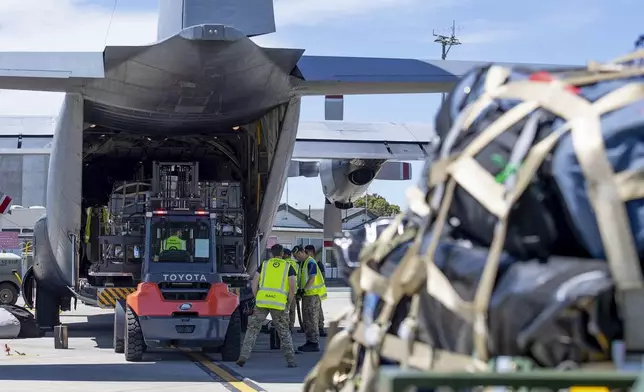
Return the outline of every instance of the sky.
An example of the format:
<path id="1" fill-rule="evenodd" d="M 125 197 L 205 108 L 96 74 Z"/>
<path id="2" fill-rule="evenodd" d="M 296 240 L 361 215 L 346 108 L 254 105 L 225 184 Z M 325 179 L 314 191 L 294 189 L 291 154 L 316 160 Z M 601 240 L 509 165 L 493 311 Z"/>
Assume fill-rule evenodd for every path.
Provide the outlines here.
<path id="1" fill-rule="evenodd" d="M 456 33 L 463 44 L 452 48 L 447 60 L 499 61 L 560 64 L 582 64 L 589 60 L 607 60 L 631 50 L 635 39 L 643 33 L 641 19 L 644 14 L 644 2 L 636 0 L 544 0 L 537 2 L 520 2 L 508 0 L 274 0 L 278 33 L 253 39 L 261 46 L 306 49 L 306 54 L 431 59 L 440 59 L 440 46 L 434 42 L 433 31 L 448 35 L 452 20 L 456 20 Z M 0 0 L 0 51 L 100 51 L 106 45 L 142 45 L 156 41 L 157 0 Z M 440 104 L 440 94 L 415 94 L 408 95 L 345 96 L 345 121 L 431 122 Z M 57 115 L 62 99 L 60 94 L 0 90 L 0 115 Z M 319 178 L 293 178 L 289 180 L 288 202 L 297 208 L 322 207 L 325 202 Z M 378 193 L 394 204 L 405 206 L 404 190 L 418 182 L 424 162 L 413 162 L 412 167 L 412 180 L 399 182 L 373 181 L 369 193 Z M 301 120 L 324 120 L 324 97 L 304 97 L 302 104 Z M 286 191 L 282 198 L 286 202 Z"/>

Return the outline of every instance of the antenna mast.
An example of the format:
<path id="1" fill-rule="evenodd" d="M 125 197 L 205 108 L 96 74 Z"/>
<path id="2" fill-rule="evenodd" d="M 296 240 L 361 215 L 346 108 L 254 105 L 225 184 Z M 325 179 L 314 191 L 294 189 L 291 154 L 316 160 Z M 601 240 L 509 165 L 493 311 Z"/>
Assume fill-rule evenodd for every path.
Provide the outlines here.
<path id="1" fill-rule="evenodd" d="M 450 27 L 451 32 L 451 36 L 440 35 L 442 34 L 436 34 L 433 29 L 433 34 L 436 38 L 433 42 L 441 44 L 442 50 L 442 54 L 441 56 L 442 60 L 446 60 L 448 54 L 450 50 L 453 46 L 461 45 L 460 40 L 455 36 L 456 28 L 455 21 L 454 19 L 451 29 Z"/>
<path id="2" fill-rule="evenodd" d="M 432 34 L 437 38 L 433 41 L 440 44 L 442 49 L 441 59 L 445 61 L 450 50 L 454 46 L 461 45 L 461 41 L 456 37 L 456 25 L 454 19 L 451 29 L 450 27 L 451 33 L 449 36 L 438 34 L 433 30 Z M 444 101 L 446 96 L 445 93 L 442 93 L 442 101 Z"/>

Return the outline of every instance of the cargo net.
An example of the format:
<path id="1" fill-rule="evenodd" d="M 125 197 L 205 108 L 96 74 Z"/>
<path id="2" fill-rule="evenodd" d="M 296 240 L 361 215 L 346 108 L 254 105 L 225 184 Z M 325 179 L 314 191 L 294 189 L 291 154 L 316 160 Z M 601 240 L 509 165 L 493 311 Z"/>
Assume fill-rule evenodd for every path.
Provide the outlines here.
<path id="1" fill-rule="evenodd" d="M 458 152 L 438 151 L 423 187 L 408 189 L 409 211 L 398 216 L 370 244 L 368 239 L 359 256 L 359 266 L 350 276 L 354 304 L 331 322 L 329 337 L 323 356 L 306 378 L 303 389 L 307 392 L 364 392 L 376 390 L 381 365 L 390 364 L 405 369 L 445 372 L 463 371 L 476 372 L 490 370 L 488 309 L 508 231 L 508 217 L 551 151 L 566 134 L 572 135 L 575 155 L 585 179 L 587 195 L 598 226 L 610 274 L 620 299 L 620 313 L 623 319 L 625 343 L 641 349 L 643 334 L 641 330 L 644 282 L 625 207 L 627 201 L 643 198 L 642 176 L 629 176 L 615 172 L 605 152 L 600 116 L 644 100 L 644 84 L 635 79 L 644 75 L 644 67 L 632 66 L 644 57 L 644 49 L 605 64 L 591 63 L 582 69 L 539 72 L 532 78 L 508 81 L 513 70 L 498 66 L 489 66 L 480 92 L 459 112 L 441 145 L 450 145 L 451 138 L 468 129 L 490 107 L 502 101 L 517 103 L 491 121 Z M 483 269 L 471 301 L 464 300 L 455 289 L 450 280 L 436 264 L 437 248 L 446 231 L 456 189 L 467 192 L 495 218 Z M 552 114 L 561 121 L 547 136 L 530 144 L 524 152 L 521 165 L 501 184 L 474 159 L 475 155 L 515 124 L 541 110 Z M 420 319 L 421 301 L 431 298 L 468 325 L 472 343 L 471 352 L 459 353 L 438 348 L 430 342 L 441 337 L 420 336 L 421 323 L 431 323 L 432 314 Z M 579 88 L 618 80 L 624 83 L 593 102 L 579 94 Z M 386 274 L 382 268 L 388 257 L 405 243 L 407 249 Z"/>
<path id="2" fill-rule="evenodd" d="M 133 181 L 117 183 L 110 196 L 109 202 L 107 206 L 96 211 L 91 211 L 99 216 L 101 235 L 125 235 L 129 234 L 142 235 L 144 230 L 144 216 L 150 193 L 150 184 L 147 182 Z"/>

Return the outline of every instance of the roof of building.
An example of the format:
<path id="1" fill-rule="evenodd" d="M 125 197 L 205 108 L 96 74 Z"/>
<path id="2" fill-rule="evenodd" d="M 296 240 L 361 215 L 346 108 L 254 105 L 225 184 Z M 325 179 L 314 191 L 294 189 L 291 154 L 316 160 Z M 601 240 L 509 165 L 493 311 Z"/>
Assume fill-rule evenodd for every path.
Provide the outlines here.
<path id="1" fill-rule="evenodd" d="M 45 116 L 41 115 L 25 116 L 18 116 L 0 115 L 0 136 L 16 136 L 20 135 L 31 136 L 49 136 L 53 135 L 56 122 L 57 116 Z"/>
<path id="2" fill-rule="evenodd" d="M 288 205 L 289 212 L 301 219 L 306 221 L 312 226 L 316 228 L 324 228 L 324 208 L 315 208 L 299 209 L 284 203 L 279 206 L 278 211 L 285 211 Z M 380 217 L 371 211 L 367 211 L 363 208 L 352 208 L 341 211 L 343 224 L 348 222 L 361 215 L 366 215 L 367 219 L 359 223 L 359 225 L 372 221 Z M 277 223 L 274 227 L 280 227 Z M 351 229 L 355 227 L 345 228 L 347 229 Z"/>

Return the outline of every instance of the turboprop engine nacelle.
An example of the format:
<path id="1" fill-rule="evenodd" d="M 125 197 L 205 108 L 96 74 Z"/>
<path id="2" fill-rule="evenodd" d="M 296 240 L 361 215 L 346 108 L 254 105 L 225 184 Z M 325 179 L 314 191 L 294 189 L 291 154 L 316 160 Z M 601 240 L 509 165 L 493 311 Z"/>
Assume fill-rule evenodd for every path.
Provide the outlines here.
<path id="1" fill-rule="evenodd" d="M 328 201 L 334 203 L 337 208 L 344 209 L 353 208 L 353 201 L 364 195 L 373 179 L 398 181 L 411 179 L 411 167 L 409 163 L 378 160 L 355 159 L 349 160 L 333 159 L 331 160 L 322 160 L 318 162 L 292 161 L 289 172 L 289 177 L 314 177 L 319 175 L 322 185 L 324 195 Z"/>
<path id="2" fill-rule="evenodd" d="M 320 161 L 320 178 L 322 185 L 324 195 L 330 202 L 334 203 L 337 208 L 346 209 L 353 207 L 353 201 L 359 198 L 367 191 L 369 184 L 373 181 L 385 162 L 385 160 L 367 160 L 355 159 L 353 160 L 326 160 Z"/>

